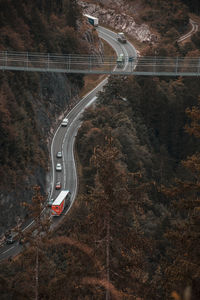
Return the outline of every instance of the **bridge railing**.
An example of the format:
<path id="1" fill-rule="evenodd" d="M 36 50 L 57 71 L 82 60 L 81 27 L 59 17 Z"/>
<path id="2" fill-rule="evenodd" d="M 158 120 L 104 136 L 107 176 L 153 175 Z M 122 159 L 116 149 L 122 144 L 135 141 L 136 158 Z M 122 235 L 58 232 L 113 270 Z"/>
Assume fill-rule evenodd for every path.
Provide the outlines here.
<path id="1" fill-rule="evenodd" d="M 12 52 L 2 51 L 0 54 L 0 64 L 1 68 L 8 69 L 6 68 L 12 67 L 33 68 L 55 69 L 72 70 L 88 70 L 94 68 L 100 67 L 103 65 L 106 69 L 110 69 L 116 63 L 116 59 L 114 57 L 110 57 L 93 55 L 85 55 L 67 54 L 65 55 L 44 53 L 18 52 Z"/>
<path id="2" fill-rule="evenodd" d="M 137 72 L 148 72 L 155 73 L 155 74 L 164 72 L 167 73 L 174 73 L 174 75 L 184 73 L 194 73 L 198 75 L 200 75 L 200 58 L 191 58 L 175 57 L 177 58 L 169 57 L 141 57 L 137 59 L 136 73 Z"/>
<path id="3" fill-rule="evenodd" d="M 117 64 L 117 58 L 114 56 L 104 56 L 81 54 L 67 54 L 45 53 L 22 52 L 2 51 L 0 53 L 0 70 L 15 70 L 51 72 L 82 73 L 126 74 L 147 75 L 174 75 L 200 76 L 200 58 L 182 57 L 132 57 L 124 56 L 122 64 Z"/>

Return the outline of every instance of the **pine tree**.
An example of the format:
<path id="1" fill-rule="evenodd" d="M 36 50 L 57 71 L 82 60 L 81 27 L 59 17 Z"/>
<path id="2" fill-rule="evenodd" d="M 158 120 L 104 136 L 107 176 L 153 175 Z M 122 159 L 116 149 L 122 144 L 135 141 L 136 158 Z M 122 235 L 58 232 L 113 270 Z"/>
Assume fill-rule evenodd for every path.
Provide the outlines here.
<path id="1" fill-rule="evenodd" d="M 162 189 L 173 203 L 173 207 L 176 212 L 171 222 L 171 226 L 166 235 L 170 242 L 170 245 L 168 249 L 168 261 L 165 262 L 164 266 L 165 270 L 164 271 L 165 277 L 163 278 L 164 286 L 166 291 L 167 299 L 171 299 L 170 295 L 173 290 L 183 295 L 186 286 L 191 290 L 191 300 L 200 299 L 200 262 L 199 260 L 200 246 L 199 242 L 200 238 L 200 200 L 199 196 L 200 190 L 200 153 L 196 153 L 181 163 L 185 167 L 186 173 L 183 180 L 177 179 L 173 187 Z M 191 119 L 191 126 L 186 126 L 186 131 L 200 138 L 200 111 L 199 107 L 193 107 L 191 110 L 187 108 L 186 112 Z"/>
<path id="2" fill-rule="evenodd" d="M 34 224 L 33 225 L 33 230 L 27 233 L 26 238 L 30 244 L 35 250 L 35 300 L 39 299 L 39 255 L 41 251 L 42 241 L 42 236 L 48 233 L 50 226 L 50 221 L 46 215 L 44 218 L 43 212 L 45 208 L 45 202 L 44 204 L 45 198 L 41 195 L 39 186 L 33 186 L 34 194 L 32 198 L 32 202 L 31 204 L 23 203 L 24 206 L 27 207 L 30 212 L 30 214 L 33 219 Z"/>
<path id="3" fill-rule="evenodd" d="M 145 283 L 148 277 L 147 272 L 147 258 L 145 252 L 147 248 L 150 254 L 152 245 L 144 236 L 137 219 L 137 213 L 140 208 L 139 201 L 143 202 L 145 187 L 140 181 L 142 174 L 128 174 L 126 169 L 120 161 L 121 155 L 119 151 L 114 145 L 114 139 L 109 135 L 107 135 L 104 147 L 95 147 L 93 155 L 91 159 L 91 163 L 96 169 L 95 188 L 91 188 L 91 192 L 87 197 L 87 202 L 90 207 L 90 221 L 92 225 L 89 233 L 90 237 L 94 237 L 96 246 L 96 254 L 102 260 L 104 256 L 104 265 L 106 276 L 106 299 L 110 299 L 110 288 L 112 282 L 117 290 L 127 299 L 132 299 L 137 295 L 144 295 L 144 285 L 146 288 L 145 292 L 149 293 Z"/>

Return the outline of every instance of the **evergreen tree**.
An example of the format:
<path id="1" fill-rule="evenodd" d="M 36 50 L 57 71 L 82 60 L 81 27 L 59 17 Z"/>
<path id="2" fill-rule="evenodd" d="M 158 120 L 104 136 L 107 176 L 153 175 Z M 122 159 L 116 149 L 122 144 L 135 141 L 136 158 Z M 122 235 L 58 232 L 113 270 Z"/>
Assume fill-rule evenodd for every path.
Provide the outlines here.
<path id="1" fill-rule="evenodd" d="M 166 235 L 170 242 L 170 245 L 168 249 L 168 259 L 164 265 L 164 274 L 163 283 L 166 291 L 167 299 L 171 299 L 170 295 L 172 291 L 176 291 L 179 295 L 183 296 L 185 287 L 191 288 L 191 300 L 195 300 L 200 298 L 200 262 L 199 260 L 200 246 L 199 242 L 200 238 L 200 200 L 199 196 L 200 190 L 200 153 L 196 153 L 182 162 L 187 172 L 184 180 L 176 180 L 176 184 L 172 187 L 163 189 L 165 193 L 173 203 L 176 213 L 173 214 L 173 219 L 171 222 L 171 226 Z M 185 110 L 192 120 L 191 125 L 186 127 L 186 129 L 190 134 L 194 134 L 196 137 L 200 137 L 200 111 L 199 107 L 195 107 Z"/>
<path id="2" fill-rule="evenodd" d="M 88 234 L 96 239 L 96 254 L 103 260 L 104 256 L 104 265 L 106 276 L 107 285 L 106 294 L 106 299 L 110 299 L 110 283 L 112 282 L 117 289 L 128 299 L 134 296 L 144 296 L 144 286 L 146 286 L 146 291 L 147 295 L 149 291 L 146 285 L 147 277 L 147 246 L 150 254 L 152 245 L 144 236 L 137 219 L 137 214 L 141 207 L 139 203 L 144 201 L 145 187 L 140 181 L 142 174 L 131 174 L 127 175 L 126 170 L 120 162 L 121 155 L 118 149 L 114 145 L 114 139 L 108 134 L 104 147 L 95 147 L 94 152 L 90 162 L 95 166 L 96 170 L 95 187 L 91 189 L 91 193 L 87 196 L 87 202 L 90 207 L 90 222 L 93 224 Z"/>

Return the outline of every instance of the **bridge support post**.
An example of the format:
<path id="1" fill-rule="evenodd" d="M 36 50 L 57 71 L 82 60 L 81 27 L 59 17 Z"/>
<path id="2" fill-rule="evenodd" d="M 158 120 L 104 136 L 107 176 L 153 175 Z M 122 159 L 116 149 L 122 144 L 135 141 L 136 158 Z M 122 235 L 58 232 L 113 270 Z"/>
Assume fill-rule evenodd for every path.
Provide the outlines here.
<path id="1" fill-rule="evenodd" d="M 199 60 L 197 71 L 198 77 L 200 74 L 200 57 Z"/>
<path id="2" fill-rule="evenodd" d="M 4 66 L 6 70 L 7 64 L 7 51 L 5 51 L 5 59 Z"/>
<path id="3" fill-rule="evenodd" d="M 154 61 L 154 66 L 153 64 L 154 68 L 154 73 L 156 73 L 156 56 L 155 54 Z"/>
<path id="4" fill-rule="evenodd" d="M 70 70 L 71 61 L 71 57 L 69 53 L 68 62 L 68 70 Z"/>
<path id="5" fill-rule="evenodd" d="M 177 76 L 178 69 L 179 59 L 178 61 L 179 58 L 177 56 L 176 61 L 176 63 L 175 70 Z"/>
<path id="6" fill-rule="evenodd" d="M 92 66 L 91 58 L 91 54 L 89 57 L 89 68 L 88 68 L 91 73 L 91 64 Z"/>
<path id="7" fill-rule="evenodd" d="M 49 52 L 48 54 L 48 59 L 47 64 L 47 68 L 49 71 Z"/>
<path id="8" fill-rule="evenodd" d="M 109 65 L 110 74 L 112 71 L 112 61 L 111 63 L 112 57 L 110 55 L 109 61 L 110 67 Z"/>
<path id="9" fill-rule="evenodd" d="M 29 58 L 28 53 L 27 51 L 26 62 L 26 67 L 28 71 L 28 62 Z"/>

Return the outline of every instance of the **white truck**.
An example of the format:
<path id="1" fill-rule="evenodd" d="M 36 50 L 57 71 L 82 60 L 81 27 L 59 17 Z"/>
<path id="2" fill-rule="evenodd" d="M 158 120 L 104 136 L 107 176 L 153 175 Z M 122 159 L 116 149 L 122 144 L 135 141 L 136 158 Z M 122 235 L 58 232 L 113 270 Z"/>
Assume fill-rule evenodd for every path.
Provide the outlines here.
<path id="1" fill-rule="evenodd" d="M 121 43 L 126 43 L 126 38 L 123 32 L 119 32 L 117 35 L 117 40 Z"/>
<path id="2" fill-rule="evenodd" d="M 98 18 L 91 16 L 87 14 L 84 14 L 84 15 L 88 20 L 89 23 L 95 27 L 97 27 L 99 22 L 98 23 Z"/>

